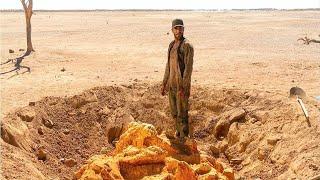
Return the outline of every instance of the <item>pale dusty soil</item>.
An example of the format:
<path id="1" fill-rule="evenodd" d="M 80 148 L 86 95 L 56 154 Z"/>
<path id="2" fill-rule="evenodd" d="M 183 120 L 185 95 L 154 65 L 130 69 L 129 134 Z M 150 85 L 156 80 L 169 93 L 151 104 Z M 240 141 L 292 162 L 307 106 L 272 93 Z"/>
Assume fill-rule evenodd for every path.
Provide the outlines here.
<path id="1" fill-rule="evenodd" d="M 21 65 L 31 67 L 31 72 L 12 77 L 15 72 L 0 76 L 1 80 L 1 109 L 2 115 L 20 106 L 26 105 L 30 101 L 38 100 L 42 97 L 52 95 L 60 96 L 76 94 L 87 88 L 109 84 L 129 83 L 136 79 L 149 82 L 159 82 L 162 78 L 166 61 L 166 54 L 168 43 L 172 38 L 172 34 L 166 35 L 170 30 L 171 20 L 176 17 L 184 18 L 186 26 L 185 35 L 193 44 L 195 49 L 193 84 L 203 84 L 219 88 L 225 87 L 235 89 L 254 89 L 274 91 L 284 94 L 293 86 L 300 86 L 311 96 L 320 95 L 320 51 L 319 44 L 304 45 L 296 40 L 306 34 L 311 37 L 318 38 L 320 19 L 320 11 L 274 12 L 242 12 L 76 12 L 38 12 L 32 17 L 33 33 L 33 42 L 36 53 L 24 59 Z M 1 12 L 1 62 L 5 62 L 9 58 L 17 58 L 20 54 L 18 48 L 25 48 L 25 25 L 23 13 L 7 13 Z M 1 72 L 12 70 L 14 65 L 10 63 L 1 67 Z M 7 49 L 14 49 L 16 53 L 10 55 Z M 66 72 L 59 71 L 64 67 Z M 22 68 L 19 73 L 25 72 Z"/>
<path id="2" fill-rule="evenodd" d="M 201 150 L 211 153 L 210 147 L 228 143 L 228 148 L 217 156 L 227 162 L 234 158 L 242 158 L 242 164 L 233 166 L 239 177 L 270 179 L 277 177 L 284 179 L 291 177 L 305 178 L 314 176 L 320 173 L 320 149 L 319 102 L 314 99 L 320 95 L 320 44 L 304 45 L 296 39 L 306 36 L 319 39 L 320 11 L 304 11 L 274 12 L 252 11 L 234 12 L 36 12 L 32 19 L 33 31 L 33 42 L 36 52 L 22 60 L 22 65 L 31 68 L 30 74 L 23 67 L 18 71 L 0 75 L 1 83 L 1 119 L 4 124 L 17 129 L 15 139 L 27 150 L 23 150 L 1 141 L 3 179 L 27 179 L 32 176 L 36 179 L 61 178 L 71 178 L 74 171 L 90 156 L 98 153 L 102 146 L 112 146 L 105 140 L 108 136 L 108 126 L 120 123 L 130 116 L 137 120 L 154 124 L 159 131 L 170 130 L 172 124 L 166 96 L 160 98 L 159 91 L 166 61 L 167 47 L 172 38 L 170 27 L 171 20 L 176 17 L 183 17 L 186 25 L 185 36 L 194 44 L 195 52 L 190 116 L 196 139 Z M 20 56 L 19 48 L 25 48 L 24 13 L 1 13 L 1 63 Z M 288 98 L 289 89 L 295 85 L 304 89 L 308 96 L 305 102 L 310 114 L 310 120 L 312 127 L 308 128 L 302 112 L 296 101 Z M 242 108 L 246 112 L 244 116 L 228 128 L 222 140 L 213 136 L 217 123 L 224 121 L 226 116 L 234 111 L 241 112 Z M 97 101 L 76 107 L 70 105 L 72 101 L 71 95 L 79 94 L 85 90 L 94 87 L 91 91 L 97 95 Z M 34 109 L 36 116 L 32 122 L 22 122 L 15 112 L 16 109 L 28 105 L 30 101 L 37 101 Z M 36 160 L 34 144 L 43 145 L 49 154 L 49 160 L 43 162 Z M 77 161 L 77 166 L 70 168 L 62 165 L 58 159 L 71 157 Z M 1 66 L 1 73 L 14 69 L 14 65 L 10 62 Z M 42 123 L 43 118 L 51 120 L 55 124 L 52 129 L 44 127 Z M 103 116 L 99 111 L 107 106 L 110 110 L 109 114 Z M 44 135 L 39 135 L 36 130 L 40 127 L 44 128 Z M 244 151 L 239 151 L 244 142 L 248 148 Z M 277 139 L 276 144 L 271 145 L 266 142 Z M 9 54 L 8 49 L 15 49 L 15 54 Z M 70 130 L 70 134 L 64 134 L 65 129 Z M 81 95 L 73 98 L 81 100 Z"/>

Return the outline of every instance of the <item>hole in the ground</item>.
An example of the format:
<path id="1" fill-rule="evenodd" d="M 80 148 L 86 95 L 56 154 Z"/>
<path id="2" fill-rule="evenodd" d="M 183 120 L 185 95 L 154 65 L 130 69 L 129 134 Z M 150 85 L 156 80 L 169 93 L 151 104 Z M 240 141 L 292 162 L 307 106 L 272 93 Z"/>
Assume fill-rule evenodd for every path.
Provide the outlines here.
<path id="1" fill-rule="evenodd" d="M 159 133 L 164 132 L 172 136 L 174 132 L 174 122 L 170 114 L 167 97 L 161 97 L 159 93 L 160 85 L 150 86 L 143 84 L 134 84 L 130 86 L 119 86 L 97 87 L 75 96 L 67 98 L 47 97 L 27 107 L 21 108 L 5 117 L 1 126 L 1 136 L 4 141 L 16 147 L 4 145 L 3 167 L 7 169 L 3 174 L 10 179 L 19 179 L 23 174 L 38 169 L 37 173 L 49 178 L 72 178 L 73 174 L 89 157 L 102 151 L 105 152 L 113 149 L 113 143 L 117 141 L 130 122 L 139 121 L 153 124 Z M 190 98 L 191 107 L 189 111 L 191 131 L 198 143 L 200 149 L 215 157 L 223 158 L 235 168 L 241 176 L 250 177 L 273 178 L 290 172 L 283 164 L 293 162 L 295 156 L 299 157 L 304 152 L 302 148 L 299 153 L 286 148 L 289 144 L 293 148 L 299 148 L 294 140 L 287 140 L 287 136 L 295 138 L 305 130 L 301 128 L 307 125 L 302 118 L 298 118 L 301 114 L 295 103 L 288 99 L 264 92 L 254 91 L 224 90 L 214 90 L 206 88 L 195 87 Z M 146 165 L 135 167 L 125 167 L 121 165 L 121 173 L 128 178 L 135 168 L 144 170 L 134 175 L 140 178 L 146 173 L 157 174 L 163 168 L 163 164 Z M 14 164 L 20 164 L 19 159 L 25 159 L 32 168 L 23 170 L 19 173 L 13 174 Z M 317 137 L 316 129 L 309 132 L 304 145 L 306 149 L 314 147 L 309 143 L 308 138 Z M 47 157 L 45 161 L 34 161 L 41 146 Z M 314 116 L 319 114 L 315 107 L 309 106 Z M 320 169 L 320 165 L 315 162 L 311 161 L 307 164 L 313 164 Z M 255 161 L 256 165 L 253 171 L 248 170 Z M 67 164 L 62 159 L 68 159 L 74 163 Z M 315 121 L 311 117 L 311 124 Z M 269 170 L 273 174 L 268 174 Z"/>
<path id="2" fill-rule="evenodd" d="M 108 141 L 110 144 L 114 144 L 114 141 L 118 140 L 120 136 L 123 131 L 123 126 L 119 127 L 111 127 L 109 130 L 107 134 L 108 134 Z"/>

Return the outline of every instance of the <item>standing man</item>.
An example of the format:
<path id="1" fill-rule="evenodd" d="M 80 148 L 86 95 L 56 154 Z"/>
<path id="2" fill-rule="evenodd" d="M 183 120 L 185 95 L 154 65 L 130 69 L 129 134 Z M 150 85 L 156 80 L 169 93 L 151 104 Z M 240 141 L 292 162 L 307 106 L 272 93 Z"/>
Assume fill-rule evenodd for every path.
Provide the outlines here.
<path id="1" fill-rule="evenodd" d="M 183 20 L 179 19 L 172 20 L 172 32 L 174 36 L 174 40 L 169 44 L 168 53 L 168 60 L 166 66 L 161 92 L 161 93 L 164 96 L 167 89 L 169 92 L 169 101 L 171 113 L 176 122 L 175 121 L 176 129 L 176 137 L 183 138 L 189 135 L 188 108 L 189 108 L 188 100 L 190 95 L 191 80 L 191 76 L 193 67 L 193 60 L 194 52 L 193 47 L 189 41 L 184 38 L 184 25 Z"/>

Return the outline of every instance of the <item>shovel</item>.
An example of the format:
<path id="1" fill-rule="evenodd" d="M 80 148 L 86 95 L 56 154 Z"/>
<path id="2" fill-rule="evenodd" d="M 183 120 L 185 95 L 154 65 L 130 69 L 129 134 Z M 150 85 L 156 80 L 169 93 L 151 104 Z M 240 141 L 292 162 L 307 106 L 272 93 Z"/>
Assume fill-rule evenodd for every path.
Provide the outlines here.
<path id="1" fill-rule="evenodd" d="M 292 87 L 290 90 L 290 97 L 292 97 L 296 96 L 297 100 L 299 103 L 305 116 L 309 127 L 311 127 L 311 124 L 309 119 L 309 115 L 307 109 L 306 109 L 302 99 L 304 99 L 306 97 L 306 93 L 301 88 L 297 87 Z"/>

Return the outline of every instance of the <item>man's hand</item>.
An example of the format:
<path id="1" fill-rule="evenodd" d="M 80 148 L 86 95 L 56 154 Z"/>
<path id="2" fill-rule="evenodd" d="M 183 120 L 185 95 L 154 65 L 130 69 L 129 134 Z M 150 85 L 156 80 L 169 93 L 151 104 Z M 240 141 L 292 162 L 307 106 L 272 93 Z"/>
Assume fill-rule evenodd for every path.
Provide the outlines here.
<path id="1" fill-rule="evenodd" d="M 161 95 L 164 96 L 165 94 L 165 85 L 162 85 L 161 91 Z"/>

